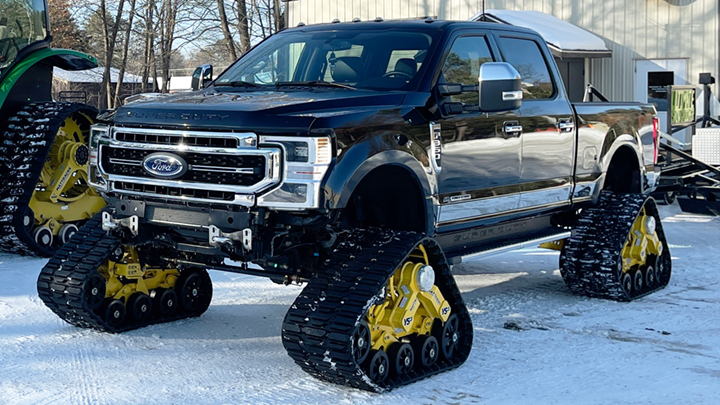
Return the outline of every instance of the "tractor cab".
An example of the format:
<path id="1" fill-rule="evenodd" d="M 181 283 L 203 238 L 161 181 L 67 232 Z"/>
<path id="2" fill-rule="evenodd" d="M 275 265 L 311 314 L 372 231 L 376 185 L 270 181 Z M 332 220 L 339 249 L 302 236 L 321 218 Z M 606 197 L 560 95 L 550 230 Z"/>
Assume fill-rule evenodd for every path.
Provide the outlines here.
<path id="1" fill-rule="evenodd" d="M 49 23 L 48 12 L 45 0 L 0 0 L 0 74 L 4 74 L 14 63 L 20 60 L 23 54 L 33 50 L 49 46 Z"/>

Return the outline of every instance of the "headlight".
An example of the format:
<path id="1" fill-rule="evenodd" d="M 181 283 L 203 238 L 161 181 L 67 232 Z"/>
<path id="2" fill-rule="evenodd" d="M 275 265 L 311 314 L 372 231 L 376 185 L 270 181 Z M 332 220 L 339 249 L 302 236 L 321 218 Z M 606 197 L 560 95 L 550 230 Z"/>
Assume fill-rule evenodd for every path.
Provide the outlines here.
<path id="1" fill-rule="evenodd" d="M 302 137 L 272 136 L 261 136 L 261 144 L 271 144 L 280 145 L 284 152 L 285 175 L 283 181 L 279 187 L 263 195 L 258 198 L 258 206 L 282 210 L 291 210 L 305 208 L 318 208 L 320 203 L 320 185 L 332 160 L 332 148 L 331 139 L 327 137 L 308 138 Z"/>

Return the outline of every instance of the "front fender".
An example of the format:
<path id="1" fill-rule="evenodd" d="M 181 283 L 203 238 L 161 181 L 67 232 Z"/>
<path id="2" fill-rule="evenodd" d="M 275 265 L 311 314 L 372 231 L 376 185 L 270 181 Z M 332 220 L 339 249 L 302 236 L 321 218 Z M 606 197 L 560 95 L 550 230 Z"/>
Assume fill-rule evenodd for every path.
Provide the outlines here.
<path id="1" fill-rule="evenodd" d="M 436 205 L 433 197 L 437 195 L 437 181 L 430 168 L 426 153 L 418 143 L 412 143 L 407 147 L 400 146 L 396 149 L 387 149 L 378 151 L 378 146 L 382 145 L 386 146 L 391 142 L 397 146 L 394 136 L 384 136 L 382 137 L 368 137 L 356 143 L 348 150 L 343 153 L 329 176 L 325 186 L 328 208 L 333 209 L 338 209 L 346 207 L 354 191 L 363 178 L 374 169 L 387 165 L 393 165 L 405 168 L 418 182 L 422 190 L 425 200 L 426 213 L 429 227 L 434 223 Z"/>
<path id="2" fill-rule="evenodd" d="M 24 74 L 39 62 L 52 67 L 56 66 L 66 70 L 83 70 L 93 68 L 98 66 L 97 60 L 92 56 L 72 50 L 60 49 L 44 48 L 30 54 L 15 65 L 11 69 L 4 77 L 0 86 L 0 107 L 4 104 L 16 84 L 20 81 Z"/>

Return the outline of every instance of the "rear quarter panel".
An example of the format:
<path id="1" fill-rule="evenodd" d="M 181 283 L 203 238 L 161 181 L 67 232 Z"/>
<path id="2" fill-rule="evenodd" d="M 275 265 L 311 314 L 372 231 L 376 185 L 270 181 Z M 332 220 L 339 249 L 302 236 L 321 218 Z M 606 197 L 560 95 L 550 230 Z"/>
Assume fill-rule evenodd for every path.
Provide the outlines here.
<path id="1" fill-rule="evenodd" d="M 641 173 L 641 187 L 644 193 L 652 191 L 655 187 L 654 143 L 653 134 L 653 119 L 656 115 L 655 107 L 649 104 L 631 103 L 613 103 L 598 102 L 594 103 L 573 103 L 578 120 L 578 143 L 576 166 L 577 198 L 591 198 L 597 196 L 603 187 L 606 173 L 614 155 L 621 147 L 630 147 L 635 153 Z"/>

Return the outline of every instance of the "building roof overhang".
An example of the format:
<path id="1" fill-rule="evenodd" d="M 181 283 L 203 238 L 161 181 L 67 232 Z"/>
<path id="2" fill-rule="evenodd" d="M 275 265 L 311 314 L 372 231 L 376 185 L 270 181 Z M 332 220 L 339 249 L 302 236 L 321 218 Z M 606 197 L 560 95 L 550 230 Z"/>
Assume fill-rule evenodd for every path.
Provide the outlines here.
<path id="1" fill-rule="evenodd" d="M 469 19 L 473 21 L 484 21 L 500 23 L 532 29 L 539 33 L 545 40 L 554 56 L 561 59 L 572 58 L 606 58 L 612 56 L 612 51 L 608 49 L 603 39 L 585 30 L 549 14 L 530 10 L 486 10 L 485 13 L 479 13 Z"/>

